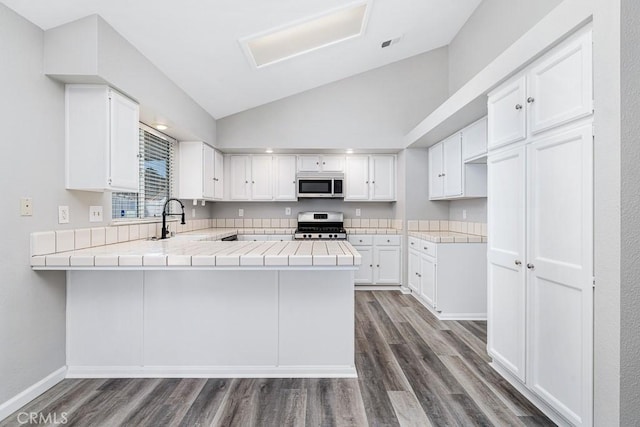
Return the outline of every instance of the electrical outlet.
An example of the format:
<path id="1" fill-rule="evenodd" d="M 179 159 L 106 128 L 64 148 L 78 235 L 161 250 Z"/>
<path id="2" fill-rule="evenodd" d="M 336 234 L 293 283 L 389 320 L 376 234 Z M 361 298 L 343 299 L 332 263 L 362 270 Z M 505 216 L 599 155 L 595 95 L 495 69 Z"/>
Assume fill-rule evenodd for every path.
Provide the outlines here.
<path id="1" fill-rule="evenodd" d="M 462 211 L 462 217 L 463 219 L 467 219 L 467 211 L 468 210 L 464 209 Z"/>
<path id="2" fill-rule="evenodd" d="M 64 224 L 69 223 L 69 207 L 67 206 L 59 206 L 58 209 L 58 223 L 60 224 Z"/>
<path id="3" fill-rule="evenodd" d="M 101 206 L 90 206 L 89 209 L 89 221 L 92 222 L 102 222 L 103 220 L 103 207 Z"/>
<path id="4" fill-rule="evenodd" d="M 193 207 L 191 211 L 192 217 L 193 218 L 197 217 L 196 216 L 196 209 L 194 208 Z"/>
<path id="5" fill-rule="evenodd" d="M 359 208 L 358 207 L 355 211 L 355 215 L 356 217 L 360 217 L 361 215 L 361 209 Z"/>
<path id="6" fill-rule="evenodd" d="M 204 200 L 201 201 L 201 206 L 204 207 L 206 203 L 206 201 Z"/>
<path id="7" fill-rule="evenodd" d="M 197 206 L 198 202 L 198 201 L 197 199 L 193 199 L 192 204 L 194 205 L 192 206 Z"/>
<path id="8" fill-rule="evenodd" d="M 244 209 L 241 209 L 241 207 L 238 211 L 238 215 L 239 217 L 243 217 L 244 215 Z"/>
<path id="9" fill-rule="evenodd" d="M 28 197 L 24 197 L 20 199 L 20 212 L 21 216 L 32 216 L 33 214 L 33 203 L 32 198 Z"/>
<path id="10" fill-rule="evenodd" d="M 286 207 L 285 210 L 285 214 L 286 216 L 290 216 L 291 214 L 291 209 L 290 207 Z"/>

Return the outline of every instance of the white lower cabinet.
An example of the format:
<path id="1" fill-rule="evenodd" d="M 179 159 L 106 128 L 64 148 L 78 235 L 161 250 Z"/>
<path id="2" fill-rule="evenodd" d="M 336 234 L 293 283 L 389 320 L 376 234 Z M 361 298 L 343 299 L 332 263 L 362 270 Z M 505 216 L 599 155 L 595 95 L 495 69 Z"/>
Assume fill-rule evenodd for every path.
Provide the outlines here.
<path id="1" fill-rule="evenodd" d="M 289 241 L 293 240 L 293 235 L 289 234 L 246 234 L 242 235 L 237 235 L 238 241 Z"/>
<path id="2" fill-rule="evenodd" d="M 355 284 L 397 285 L 401 283 L 401 251 L 400 246 L 401 240 L 401 236 L 397 235 L 350 235 L 348 240 L 362 256 L 362 262 L 360 267 L 355 274 Z"/>
<path id="3" fill-rule="evenodd" d="M 408 285 L 414 296 L 435 312 L 440 319 L 486 319 L 487 308 L 486 287 L 486 243 L 435 243 L 409 236 L 408 273 Z"/>
<path id="4" fill-rule="evenodd" d="M 489 176 L 488 227 L 489 236 L 488 263 L 489 294 L 488 353 L 506 375 L 511 377 L 572 425 L 592 426 L 593 354 L 593 203 L 592 128 L 589 122 L 560 129 L 548 136 L 496 153 L 490 153 L 488 160 Z"/>

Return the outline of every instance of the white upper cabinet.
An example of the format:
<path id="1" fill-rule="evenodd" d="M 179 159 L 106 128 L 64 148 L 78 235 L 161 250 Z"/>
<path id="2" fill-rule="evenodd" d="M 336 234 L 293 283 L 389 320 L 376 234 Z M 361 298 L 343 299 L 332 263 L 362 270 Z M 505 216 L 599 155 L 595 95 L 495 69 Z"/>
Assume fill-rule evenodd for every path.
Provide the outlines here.
<path id="1" fill-rule="evenodd" d="M 97 191 L 120 191 L 139 192 L 139 109 L 136 103 L 105 85 L 79 85 L 72 84 L 66 85 L 65 96 L 65 141 L 66 163 L 66 189 Z"/>
<path id="2" fill-rule="evenodd" d="M 462 196 L 463 191 L 462 184 L 462 158 L 461 137 L 461 133 L 456 133 L 445 140 L 433 146 L 429 150 L 430 199 L 456 197 Z"/>
<path id="3" fill-rule="evenodd" d="M 273 200 L 273 157 L 260 155 L 256 156 L 251 156 L 251 196 L 252 200 Z"/>
<path id="4" fill-rule="evenodd" d="M 592 43 L 591 32 L 587 32 L 553 51 L 533 66 L 528 74 L 528 110 L 531 133 L 535 134 L 563 124 L 578 118 L 590 115 L 593 111 L 592 66 Z"/>
<path id="5" fill-rule="evenodd" d="M 346 185 L 345 200 L 349 201 L 364 200 L 369 200 L 369 158 L 365 155 L 359 155 L 355 156 L 348 156 L 346 159 L 346 171 L 345 175 Z"/>
<path id="6" fill-rule="evenodd" d="M 221 200 L 223 195 L 222 183 L 223 169 L 223 155 L 205 143 L 198 141 L 184 141 L 179 143 L 179 160 L 178 197 L 182 199 Z"/>
<path id="7" fill-rule="evenodd" d="M 462 157 L 464 162 L 471 161 L 487 155 L 487 117 L 485 117 L 465 128 L 461 131 L 462 141 Z"/>
<path id="8" fill-rule="evenodd" d="M 508 83 L 489 95 L 488 102 L 488 148 L 493 149 L 508 144 L 526 139 L 526 116 L 525 112 L 526 98 L 526 80 L 524 76 L 521 76 Z"/>
<path id="9" fill-rule="evenodd" d="M 278 201 L 297 201 L 296 188 L 296 155 L 278 155 L 274 157 L 274 199 Z"/>
<path id="10" fill-rule="evenodd" d="M 297 168 L 298 172 L 344 172 L 345 166 L 345 157 L 340 155 L 300 155 L 298 158 L 298 166 Z"/>
<path id="11" fill-rule="evenodd" d="M 345 178 L 346 184 L 345 201 L 394 201 L 396 197 L 396 155 L 353 155 L 346 158 L 346 165 Z"/>
<path id="12" fill-rule="evenodd" d="M 489 94 L 488 103 L 488 148 L 492 149 L 523 140 L 529 136 L 533 136 L 578 119 L 589 116 L 593 113 L 592 44 L 591 28 L 587 28 L 577 33 L 542 57 L 523 72 L 507 83 L 499 87 Z"/>
<path id="13" fill-rule="evenodd" d="M 369 158 L 369 174 L 371 182 L 371 193 L 370 191 L 371 200 L 380 201 L 392 201 L 396 199 L 396 169 L 395 165 L 396 159 L 396 155 L 371 155 Z"/>
<path id="14" fill-rule="evenodd" d="M 273 200 L 273 156 L 251 155 L 228 155 L 229 172 L 227 174 L 229 182 L 229 200 L 245 200 L 268 201 Z"/>

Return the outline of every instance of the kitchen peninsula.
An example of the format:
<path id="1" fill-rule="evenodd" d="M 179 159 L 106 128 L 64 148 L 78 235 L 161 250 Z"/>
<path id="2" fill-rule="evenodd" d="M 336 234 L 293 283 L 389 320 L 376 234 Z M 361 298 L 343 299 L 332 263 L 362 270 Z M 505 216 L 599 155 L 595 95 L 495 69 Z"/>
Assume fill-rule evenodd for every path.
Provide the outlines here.
<path id="1" fill-rule="evenodd" d="M 234 230 L 207 229 L 182 234 L 167 240 L 139 240 L 32 256 L 32 268 L 38 270 L 67 270 L 67 377 L 356 377 L 354 359 L 354 273 L 362 258 L 348 242 L 218 241 Z M 32 246 L 37 254 L 47 244 L 45 233 L 33 233 Z"/>

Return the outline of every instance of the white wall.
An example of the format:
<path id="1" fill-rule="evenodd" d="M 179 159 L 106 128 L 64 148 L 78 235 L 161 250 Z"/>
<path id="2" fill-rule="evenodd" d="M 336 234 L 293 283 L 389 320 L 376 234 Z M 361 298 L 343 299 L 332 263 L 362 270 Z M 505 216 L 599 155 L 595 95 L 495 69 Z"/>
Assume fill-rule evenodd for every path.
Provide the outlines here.
<path id="1" fill-rule="evenodd" d="M 640 59 L 638 55 L 640 43 L 640 5 L 637 0 L 621 0 L 621 7 L 621 138 L 621 170 L 622 174 L 621 191 L 621 264 L 620 315 L 621 331 L 620 342 L 622 343 L 620 363 L 621 382 L 620 387 L 620 424 L 627 426 L 640 425 L 640 287 L 638 283 L 640 276 L 640 216 L 640 145 L 638 140 L 640 133 L 640 78 Z"/>
<path id="2" fill-rule="evenodd" d="M 449 219 L 456 221 L 483 222 L 487 222 L 487 198 L 480 198 L 478 199 L 458 200 L 450 202 L 449 209 Z M 466 211 L 466 219 L 464 216 Z"/>
<path id="3" fill-rule="evenodd" d="M 402 149 L 404 135 L 423 118 L 447 98 L 447 48 L 441 48 L 293 96 L 218 120 L 218 144 L 221 149 L 264 148 L 334 149 L 359 148 L 364 150 L 377 149 Z"/>
<path id="4" fill-rule="evenodd" d="M 0 115 L 3 125 L 3 154 L 0 158 L 0 181 L 2 185 L 3 204 L 2 213 L 3 226 L 0 252 L 0 404 L 65 365 L 65 272 L 33 272 L 29 265 L 29 233 L 35 231 L 88 226 L 88 205 L 106 205 L 106 196 L 96 193 L 73 192 L 64 190 L 64 86 L 43 75 L 43 31 L 0 3 L 0 56 L 7 59 L 0 68 L 0 89 L 4 102 L 0 103 Z M 33 197 L 33 217 L 19 217 L 19 197 Z M 64 226 L 57 225 L 57 205 L 69 205 L 71 223 Z"/>
<path id="5" fill-rule="evenodd" d="M 339 199 L 301 199 L 297 202 L 221 202 L 213 203 L 211 212 L 213 218 L 239 218 L 238 213 L 238 209 L 244 209 L 244 218 L 288 218 L 297 219 L 297 212 L 310 211 L 334 211 L 343 212 L 346 218 L 356 218 L 355 209 L 361 209 L 361 218 L 386 218 L 391 219 L 395 218 L 393 209 L 394 203 L 388 202 L 345 202 Z M 285 207 L 291 207 L 291 215 L 286 217 L 285 213 Z"/>
<path id="6" fill-rule="evenodd" d="M 480 71 L 535 24 L 563 0 L 483 0 L 456 36 L 449 45 L 449 91 L 451 95 Z"/>

